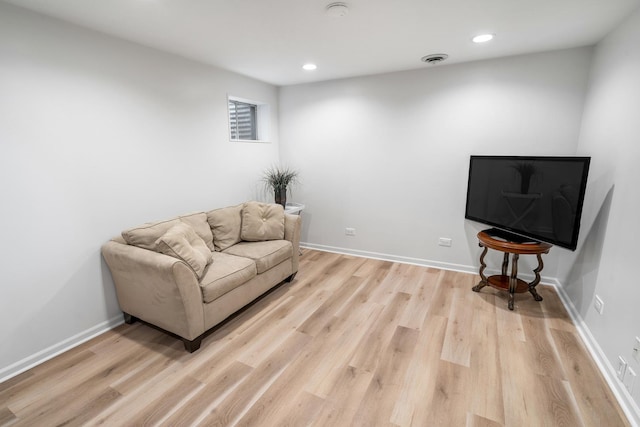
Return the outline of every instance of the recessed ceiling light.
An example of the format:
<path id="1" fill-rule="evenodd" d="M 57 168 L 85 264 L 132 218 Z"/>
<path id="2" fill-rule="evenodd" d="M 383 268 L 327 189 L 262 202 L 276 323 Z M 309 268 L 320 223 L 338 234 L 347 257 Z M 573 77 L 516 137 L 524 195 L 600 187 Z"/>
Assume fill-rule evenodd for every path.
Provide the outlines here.
<path id="1" fill-rule="evenodd" d="M 312 71 L 317 69 L 317 67 L 315 64 L 311 63 L 307 63 L 302 66 L 303 69 L 307 71 Z"/>
<path id="2" fill-rule="evenodd" d="M 472 41 L 476 43 L 482 43 L 487 42 L 493 39 L 494 38 L 494 34 L 481 34 L 483 35 L 478 35 L 474 37 L 473 37 Z"/>

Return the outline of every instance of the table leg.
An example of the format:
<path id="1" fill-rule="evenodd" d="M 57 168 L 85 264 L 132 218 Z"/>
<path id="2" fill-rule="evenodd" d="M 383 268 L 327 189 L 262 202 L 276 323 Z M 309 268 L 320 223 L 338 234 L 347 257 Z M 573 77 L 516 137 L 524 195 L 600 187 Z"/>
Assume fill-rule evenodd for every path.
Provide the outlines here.
<path id="1" fill-rule="evenodd" d="M 528 284 L 529 291 L 533 296 L 536 301 L 542 301 L 543 299 L 537 292 L 535 288 L 540 281 L 541 280 L 540 271 L 542 271 L 544 265 L 542 259 L 541 254 L 537 254 L 538 263 L 538 267 L 533 270 L 535 274 L 535 279 Z"/>
<path id="2" fill-rule="evenodd" d="M 507 276 L 508 267 L 509 259 L 509 253 L 505 252 L 503 257 L 502 270 L 502 274 L 503 276 Z"/>
<path id="3" fill-rule="evenodd" d="M 509 280 L 509 299 L 508 306 L 509 310 L 514 310 L 514 294 L 517 287 L 517 274 L 518 270 L 517 266 L 519 257 L 519 254 L 514 253 L 512 257 L 512 269 L 511 274 Z"/>
<path id="4" fill-rule="evenodd" d="M 481 280 L 477 285 L 472 288 L 473 291 L 478 292 L 484 287 L 487 285 L 487 278 L 484 274 L 484 271 L 486 267 L 486 263 L 484 262 L 484 258 L 489 248 L 485 247 L 480 257 L 480 263 L 481 265 L 479 270 L 479 274 L 481 278 Z"/>

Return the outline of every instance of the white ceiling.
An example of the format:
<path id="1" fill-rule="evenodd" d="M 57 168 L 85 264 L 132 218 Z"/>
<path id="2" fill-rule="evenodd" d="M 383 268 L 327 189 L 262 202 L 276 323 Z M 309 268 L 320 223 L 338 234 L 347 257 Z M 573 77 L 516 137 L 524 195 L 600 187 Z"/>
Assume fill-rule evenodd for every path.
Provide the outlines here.
<path id="1" fill-rule="evenodd" d="M 341 18 L 329 17 L 324 10 L 333 0 L 4 0 L 4 1 L 116 36 L 240 73 L 276 85 L 283 85 L 427 67 L 419 58 L 432 53 L 445 53 L 449 55 L 447 62 L 437 66 L 481 59 L 590 45 L 600 40 L 640 4 L 639 0 L 347 0 L 349 14 Z M 471 42 L 471 36 L 487 32 L 497 34 L 493 41 L 479 46 Z M 315 62 L 319 68 L 312 72 L 301 70 L 305 62 Z"/>

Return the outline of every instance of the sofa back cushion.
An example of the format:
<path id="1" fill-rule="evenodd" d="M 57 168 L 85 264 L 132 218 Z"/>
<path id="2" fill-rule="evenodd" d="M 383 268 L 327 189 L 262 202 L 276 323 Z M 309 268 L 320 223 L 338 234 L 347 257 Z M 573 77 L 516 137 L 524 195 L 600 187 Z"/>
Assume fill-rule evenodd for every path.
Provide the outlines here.
<path id="1" fill-rule="evenodd" d="M 269 204 L 252 201 L 245 204 L 242 210 L 242 222 L 241 239 L 245 241 L 260 241 L 284 239 L 284 210 L 282 206 L 278 204 Z"/>
<path id="2" fill-rule="evenodd" d="M 155 241 L 155 246 L 157 251 L 184 261 L 191 267 L 200 279 L 203 275 L 205 267 L 212 261 L 212 253 L 201 237 L 197 235 L 193 228 L 184 222 L 178 222 Z"/>
<path id="3" fill-rule="evenodd" d="M 208 223 L 213 234 L 213 243 L 217 251 L 221 251 L 241 241 L 241 234 L 242 214 L 243 204 L 240 205 L 217 209 L 210 211 L 206 213 Z"/>

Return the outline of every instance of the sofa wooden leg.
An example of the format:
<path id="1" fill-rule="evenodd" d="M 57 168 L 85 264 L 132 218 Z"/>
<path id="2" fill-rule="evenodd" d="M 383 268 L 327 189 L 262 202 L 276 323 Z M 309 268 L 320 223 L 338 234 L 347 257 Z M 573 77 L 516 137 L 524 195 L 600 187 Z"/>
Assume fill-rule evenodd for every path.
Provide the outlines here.
<path id="1" fill-rule="evenodd" d="M 183 338 L 183 341 L 185 349 L 186 350 L 190 353 L 192 353 L 199 349 L 201 345 L 202 337 L 201 335 L 193 340 L 188 340 Z"/>
<path id="2" fill-rule="evenodd" d="M 127 313 L 124 313 L 123 311 L 124 320 L 126 324 L 131 324 L 135 323 L 138 319 L 135 317 Z"/>
<path id="3" fill-rule="evenodd" d="M 285 279 L 286 282 L 292 282 L 294 279 L 297 273 L 298 272 L 294 273 Z"/>

